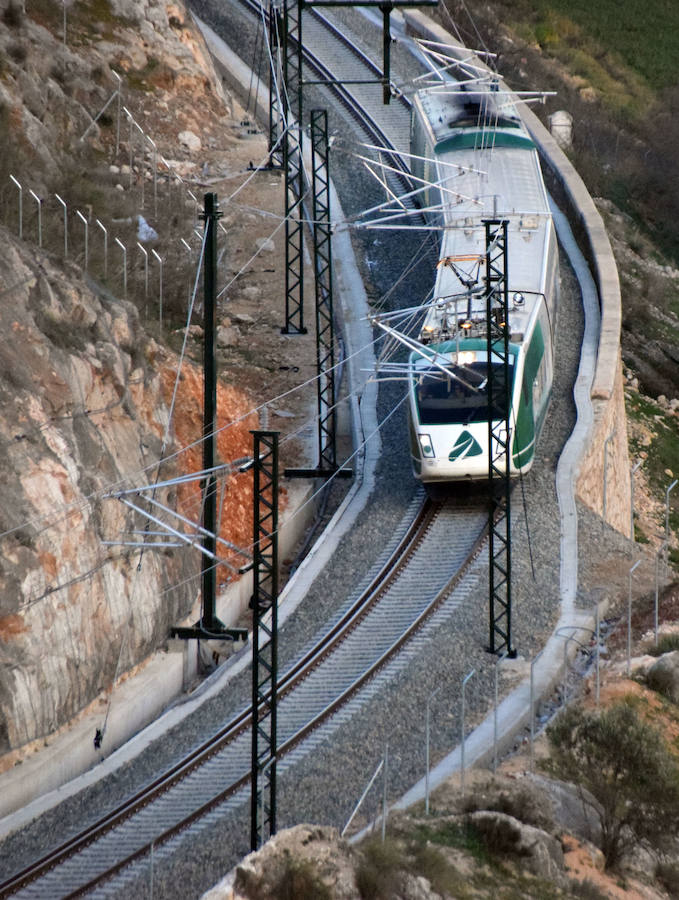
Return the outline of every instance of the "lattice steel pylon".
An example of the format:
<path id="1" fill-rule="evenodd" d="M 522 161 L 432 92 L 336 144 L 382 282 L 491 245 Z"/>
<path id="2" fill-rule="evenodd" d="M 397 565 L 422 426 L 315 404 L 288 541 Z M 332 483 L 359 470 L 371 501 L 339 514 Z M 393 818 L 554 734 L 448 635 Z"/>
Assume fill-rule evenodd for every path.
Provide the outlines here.
<path id="1" fill-rule="evenodd" d="M 283 0 L 270 0 L 267 12 L 268 43 L 269 47 L 269 131 L 268 140 L 269 168 L 281 168 L 284 164 L 284 157 L 283 138 L 285 126 L 284 89 L 283 79 L 284 29 L 284 17 L 282 7 Z"/>
<path id="2" fill-rule="evenodd" d="M 313 260 L 315 280 L 316 368 L 317 398 L 318 402 L 317 431 L 318 460 L 315 468 L 285 468 L 285 477 L 322 478 L 340 477 L 347 478 L 353 477 L 353 470 L 345 466 L 338 470 L 336 443 L 336 395 L 331 236 L 329 153 L 327 129 L 327 111 L 323 109 L 311 110 L 313 243 Z"/>
<path id="3" fill-rule="evenodd" d="M 316 344 L 317 352 L 318 447 L 318 465 L 320 470 L 332 474 L 336 469 L 335 355 L 334 344 L 331 226 L 330 228 L 330 183 L 327 123 L 327 109 L 315 109 L 311 111 L 313 226 L 315 277 Z"/>
<path id="4" fill-rule="evenodd" d="M 251 849 L 256 851 L 276 830 L 276 745 L 277 687 L 278 526 L 278 432 L 253 431 L 254 513 L 253 518 L 254 558 L 253 571 L 252 694 L 251 793 Z M 265 617 L 270 610 L 270 618 Z"/>
<path id="5" fill-rule="evenodd" d="M 488 367 L 488 432 L 489 554 L 489 650 L 493 653 L 514 655 L 511 636 L 511 525 L 510 502 L 511 422 L 511 378 L 509 356 L 508 287 L 507 220 L 492 219 L 484 221 L 486 248 L 486 273 L 485 277 Z"/>
<path id="6" fill-rule="evenodd" d="M 283 143 L 285 178 L 285 223 L 286 251 L 285 298 L 285 324 L 281 332 L 288 334 L 306 334 L 304 323 L 304 228 L 303 224 L 305 189 L 305 177 L 302 154 L 301 130 L 303 126 L 303 38 L 302 33 L 303 5 L 301 0 L 284 0 L 283 69 L 283 96 L 285 131 Z"/>

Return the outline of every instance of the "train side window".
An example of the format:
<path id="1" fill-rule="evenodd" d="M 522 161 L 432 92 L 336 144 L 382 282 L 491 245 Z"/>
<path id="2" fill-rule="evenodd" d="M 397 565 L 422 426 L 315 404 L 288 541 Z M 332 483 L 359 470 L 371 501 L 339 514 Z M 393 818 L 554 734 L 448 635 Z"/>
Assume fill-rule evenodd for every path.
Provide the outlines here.
<path id="1" fill-rule="evenodd" d="M 545 356 L 542 357 L 533 385 L 533 401 L 534 409 L 537 410 L 540 408 L 544 395 L 546 384 L 546 371 L 547 369 Z"/>

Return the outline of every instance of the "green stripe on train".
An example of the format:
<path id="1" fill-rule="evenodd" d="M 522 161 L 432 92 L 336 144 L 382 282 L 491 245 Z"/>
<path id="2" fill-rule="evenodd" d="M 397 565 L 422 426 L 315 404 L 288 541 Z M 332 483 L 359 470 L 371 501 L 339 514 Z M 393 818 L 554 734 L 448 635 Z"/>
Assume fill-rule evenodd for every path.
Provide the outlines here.
<path id="1" fill-rule="evenodd" d="M 520 468 L 526 465 L 531 460 L 535 450 L 535 426 L 533 404 L 533 384 L 545 352 L 545 345 L 541 325 L 537 322 L 530 344 L 526 353 L 521 390 L 520 401 L 515 423 L 515 433 L 512 451 L 512 459 L 515 467 Z"/>

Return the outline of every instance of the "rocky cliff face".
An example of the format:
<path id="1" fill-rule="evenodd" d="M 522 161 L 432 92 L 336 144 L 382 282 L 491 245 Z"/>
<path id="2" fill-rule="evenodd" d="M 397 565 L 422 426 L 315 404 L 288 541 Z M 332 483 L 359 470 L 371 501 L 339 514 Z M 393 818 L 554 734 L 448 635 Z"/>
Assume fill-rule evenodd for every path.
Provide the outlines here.
<path id="1" fill-rule="evenodd" d="M 183 549 L 153 548 L 153 537 L 143 555 L 122 544 L 139 538 L 132 532 L 144 529 L 145 521 L 110 493 L 153 482 L 159 471 L 157 465 L 164 442 L 170 459 L 160 469 L 161 480 L 200 469 L 200 447 L 176 455 L 174 426 L 167 435 L 169 402 L 174 388 L 176 359 L 145 335 L 134 307 L 83 283 L 75 266 L 64 271 L 3 233 L 0 282 L 6 286 L 0 307 L 0 437 L 6 449 L 0 466 L 3 502 L 0 506 L 0 749 L 7 749 L 51 731 L 166 639 L 169 627 L 186 616 L 197 594 L 197 554 Z M 181 445 L 191 444 L 199 433 L 202 387 L 200 372 L 188 365 L 180 382 L 175 408 Z M 225 537 L 247 547 L 251 504 L 249 482 L 241 475 L 228 481 L 223 500 Z M 221 457 L 228 460 L 248 454 L 253 416 L 245 417 L 237 427 L 223 431 L 218 442 Z M 201 502 L 197 484 L 177 489 L 160 489 L 155 498 L 195 519 Z M 219 397 L 221 423 L 241 418 L 250 406 L 242 392 L 222 386 Z"/>
<path id="2" fill-rule="evenodd" d="M 167 592 L 168 586 L 187 575 L 185 556 L 146 552 L 140 572 L 126 548 L 103 542 L 120 540 L 134 521 L 119 501 L 103 497 L 114 485 L 131 486 L 147 480 L 154 472 L 146 467 L 160 455 L 167 417 L 161 373 L 155 370 L 156 349 L 141 329 L 135 308 L 110 296 L 96 294 L 81 281 L 76 268 L 62 270 L 3 233 L 0 280 L 6 286 L 0 307 L 0 433 L 6 449 L 2 463 L 3 501 L 0 511 L 0 633 L 3 665 L 0 676 L 1 744 L 4 750 L 52 730 L 110 682 L 119 664 L 122 672 L 166 637 L 168 624 L 184 615 L 193 600 L 191 585 Z"/>
<path id="3" fill-rule="evenodd" d="M 137 541 L 148 521 L 111 493 L 201 469 L 202 377 L 197 367 L 185 359 L 175 392 L 177 357 L 163 339 L 178 349 L 188 287 L 195 276 L 195 261 L 187 258 L 178 236 L 194 237 L 196 207 L 186 189 L 171 185 L 159 160 L 154 174 L 151 143 L 123 118 L 117 129 L 116 101 L 106 106 L 121 78 L 122 100 L 180 174 L 199 172 L 223 157 L 215 150 L 237 144 L 220 85 L 182 8 L 151 0 L 77 0 L 64 6 L 50 0 L 0 0 L 0 115 L 4 143 L 0 171 L 0 401 L 0 437 L 6 450 L 0 460 L 0 753 L 55 730 L 167 639 L 169 627 L 187 616 L 198 597 L 200 560 L 196 549 L 155 546 L 163 539 L 150 535 L 144 554 L 125 543 Z M 250 429 L 259 427 L 250 397 L 237 387 L 237 373 L 219 387 L 219 425 L 233 424 L 218 435 L 218 457 L 227 462 L 251 453 Z M 251 541 L 251 478 L 235 475 L 219 483 L 222 537 L 245 548 Z M 143 209 L 161 235 L 156 247 L 165 261 L 165 330 L 159 337 L 157 296 L 145 291 L 141 252 L 135 251 L 136 217 Z M 195 484 L 158 489 L 155 499 L 194 521 L 200 518 L 200 487 Z M 119 255 L 112 258 L 116 235 L 129 247 L 125 285 Z M 68 202 L 69 242 L 67 253 L 57 192 Z M 108 228 L 109 259 L 103 258 L 97 219 Z M 236 343 L 241 332 L 227 319 L 220 319 Z M 89 223 L 89 259 L 83 246 L 84 220 Z M 221 566 L 220 584 L 233 577 L 232 569 Z M 156 219 L 150 201 L 157 186 Z M 250 286 L 260 304 L 262 288 Z M 23 186 L 20 196 L 10 174 Z M 238 299 L 238 283 L 228 295 Z"/>

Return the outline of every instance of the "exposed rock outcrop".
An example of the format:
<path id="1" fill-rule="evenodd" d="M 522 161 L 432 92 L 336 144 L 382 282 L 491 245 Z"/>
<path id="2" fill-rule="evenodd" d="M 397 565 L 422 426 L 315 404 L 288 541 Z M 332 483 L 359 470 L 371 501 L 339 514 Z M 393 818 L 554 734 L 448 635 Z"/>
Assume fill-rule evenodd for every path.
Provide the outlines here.
<path id="1" fill-rule="evenodd" d="M 296 877 L 304 884 L 305 896 L 322 896 L 336 900 L 354 900 L 359 895 L 354 874 L 356 855 L 348 843 L 340 838 L 335 828 L 302 824 L 278 833 L 259 850 L 246 856 L 240 864 L 204 896 L 204 900 L 245 900 L 249 898 L 282 896 L 281 891 L 287 887 L 289 896 L 303 896 L 290 891 Z"/>
<path id="2" fill-rule="evenodd" d="M 0 749 L 8 749 L 54 729 L 109 683 L 118 667 L 120 673 L 144 656 L 166 635 L 168 620 L 183 616 L 193 600 L 188 586 L 165 594 L 166 587 L 186 576 L 184 558 L 149 551 L 139 573 L 136 562 L 122 547 L 102 543 L 117 540 L 132 527 L 132 518 L 119 501 L 105 498 L 106 490 L 144 480 L 144 469 L 160 452 L 167 415 L 160 376 L 149 363 L 150 344 L 140 328 L 135 307 L 110 297 L 96 297 L 71 271 L 64 273 L 43 256 L 36 258 L 4 232 L 0 269 L 0 283 L 10 286 L 0 307 L 0 434 L 6 448 L 2 463 L 3 503 L 0 512 L 0 632 L 3 660 L 0 678 Z"/>
<path id="3" fill-rule="evenodd" d="M 662 694 L 675 703 L 679 703 L 679 651 L 674 651 L 662 654 L 648 670 L 646 677 L 647 684 L 652 689 Z"/>
<path id="4" fill-rule="evenodd" d="M 200 587 L 198 551 L 169 547 L 147 547 L 142 555 L 122 542 L 136 541 L 149 522 L 110 494 L 113 489 L 131 488 L 201 469 L 202 385 L 201 375 L 186 359 L 175 391 L 176 356 L 151 338 L 138 311 L 148 313 L 140 255 L 134 248 L 140 209 L 144 209 L 143 183 L 153 181 L 151 152 L 129 128 L 123 115 L 116 130 L 115 88 L 120 83 L 124 101 L 159 143 L 168 141 L 182 173 L 198 167 L 178 141 L 180 131 L 199 132 L 204 148 L 238 141 L 226 128 L 228 103 L 184 8 L 156 0 L 114 0 L 93 10 L 85 4 L 23 4 L 15 0 L 0 0 L 0 121 L 5 139 L 0 168 L 0 231 L 0 435 L 6 449 L 0 464 L 0 754 L 54 731 L 166 640 L 170 625 L 179 623 L 193 608 Z M 226 461 L 249 455 L 257 416 L 246 414 L 253 404 L 239 389 L 223 384 L 219 386 L 218 458 Z M 155 245 L 165 260 L 165 316 L 184 314 L 188 274 L 170 254 L 184 211 L 167 189 L 161 198 L 172 211 L 152 220 L 161 237 Z M 243 548 L 251 543 L 251 489 L 246 475 L 226 478 L 219 485 L 224 538 Z M 157 489 L 155 500 L 196 522 L 200 517 L 200 485 L 194 483 Z M 109 251 L 118 235 L 128 248 L 123 282 L 119 248 L 107 274 L 98 216 L 108 228 Z M 138 306 L 115 297 L 101 283 L 123 296 L 128 285 Z M 186 233 L 195 225 L 195 206 L 186 205 Z M 90 270 L 99 281 L 85 277 L 88 222 Z M 220 584 L 233 577 L 233 568 L 219 567 Z M 63 227 L 67 212 L 71 222 L 67 254 Z M 23 196 L 23 241 L 19 240 L 19 210 Z M 23 185 L 23 195 L 16 192 L 10 173 Z M 63 216 L 55 195 L 66 198 Z"/>
<path id="5" fill-rule="evenodd" d="M 201 468 L 195 447 L 173 458 L 174 428 L 167 434 L 169 390 L 173 385 L 176 361 L 145 335 L 133 305 L 93 291 L 80 281 L 75 267 L 65 273 L 43 256 L 35 256 L 3 231 L 0 261 L 0 283 L 8 286 L 0 308 L 0 435 L 5 447 L 2 463 L 3 502 L 0 511 L 0 750 L 7 750 L 53 730 L 165 639 L 169 628 L 187 614 L 196 596 L 196 560 L 183 550 L 147 548 L 143 555 L 120 544 L 146 523 L 110 493 L 115 488 L 131 487 L 154 481 L 163 443 L 170 458 L 162 467 L 162 479 Z M 175 402 L 183 445 L 199 437 L 202 383 L 195 369 L 186 365 Z M 229 484 L 224 501 L 234 513 L 230 539 L 247 545 L 247 501 L 237 482 Z M 174 488 L 159 489 L 155 499 L 195 517 L 200 498 L 198 485 L 184 487 L 178 499 Z M 219 437 L 223 458 L 247 454 L 251 417 Z M 220 388 L 220 420 L 238 419 L 249 409 L 246 398 L 233 389 Z"/>
<path id="6" fill-rule="evenodd" d="M 493 851 L 513 857 L 520 857 L 524 866 L 535 875 L 557 881 L 563 871 L 563 850 L 561 844 L 555 837 L 540 829 L 522 822 L 510 815 L 498 811 L 482 811 L 469 813 L 469 821 Z"/>

